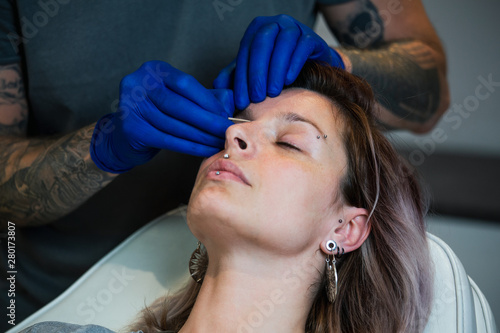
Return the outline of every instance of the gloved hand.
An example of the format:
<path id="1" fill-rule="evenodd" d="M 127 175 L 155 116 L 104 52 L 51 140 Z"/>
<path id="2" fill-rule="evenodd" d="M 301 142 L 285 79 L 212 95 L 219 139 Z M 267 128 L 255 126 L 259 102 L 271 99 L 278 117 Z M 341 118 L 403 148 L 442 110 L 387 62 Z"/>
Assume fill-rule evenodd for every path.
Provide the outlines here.
<path id="1" fill-rule="evenodd" d="M 241 110 L 247 107 L 250 102 L 258 103 L 264 100 L 267 95 L 274 97 L 280 94 L 284 86 L 292 83 L 297 77 L 307 59 L 322 61 L 338 67 L 345 68 L 344 64 L 339 54 L 327 45 L 325 41 L 311 29 L 288 15 L 278 15 L 270 17 L 258 17 L 253 20 L 247 29 L 242 39 L 236 60 L 222 70 L 214 82 L 214 88 L 231 88 L 234 78 L 234 95 L 236 108 Z"/>
<path id="2" fill-rule="evenodd" d="M 197 80 L 164 62 L 158 61 L 151 61 L 142 65 L 138 70 L 122 79 L 120 86 L 120 97 L 118 110 L 101 118 L 95 126 L 90 148 L 91 158 L 100 169 L 114 173 L 122 173 L 153 158 L 161 148 L 183 153 L 200 156 L 210 156 L 221 150 L 224 146 L 226 129 L 233 124 L 228 118 L 234 113 L 234 102 L 231 90 L 207 90 Z"/>

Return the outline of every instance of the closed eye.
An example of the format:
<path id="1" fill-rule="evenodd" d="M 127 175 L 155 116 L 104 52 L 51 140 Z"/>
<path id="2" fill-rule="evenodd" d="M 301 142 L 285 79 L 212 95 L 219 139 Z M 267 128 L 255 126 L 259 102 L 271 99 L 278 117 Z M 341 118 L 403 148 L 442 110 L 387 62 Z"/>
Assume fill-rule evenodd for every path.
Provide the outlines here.
<path id="1" fill-rule="evenodd" d="M 291 149 L 298 150 L 296 151 L 301 151 L 301 149 L 294 145 L 287 142 L 277 142 L 278 145 Z"/>

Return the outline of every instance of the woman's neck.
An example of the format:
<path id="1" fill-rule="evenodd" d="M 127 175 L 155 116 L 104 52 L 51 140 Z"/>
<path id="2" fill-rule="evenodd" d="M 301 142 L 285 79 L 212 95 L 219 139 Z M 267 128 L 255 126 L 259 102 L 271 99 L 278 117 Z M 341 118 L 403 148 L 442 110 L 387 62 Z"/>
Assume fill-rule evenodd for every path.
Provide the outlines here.
<path id="1" fill-rule="evenodd" d="M 282 260 L 278 263 L 264 260 L 255 256 L 231 260 L 227 258 L 216 262 L 211 261 L 195 304 L 187 321 L 179 333 L 210 332 L 245 332 L 257 332 L 261 333 L 270 332 L 304 332 L 307 316 L 312 303 L 312 281 L 318 281 L 317 268 L 307 263 L 319 261 L 309 258 L 305 260 Z"/>

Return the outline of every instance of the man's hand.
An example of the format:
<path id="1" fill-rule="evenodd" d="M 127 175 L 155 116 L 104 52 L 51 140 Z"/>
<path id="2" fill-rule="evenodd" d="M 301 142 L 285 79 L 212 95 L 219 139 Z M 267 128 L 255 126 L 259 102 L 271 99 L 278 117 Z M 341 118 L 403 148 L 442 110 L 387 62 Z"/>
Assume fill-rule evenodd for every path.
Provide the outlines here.
<path id="1" fill-rule="evenodd" d="M 297 77 L 305 62 L 309 59 L 326 62 L 333 66 L 344 68 L 344 64 L 339 54 L 327 45 L 324 40 L 308 27 L 287 15 L 280 15 L 271 17 L 258 17 L 253 20 L 247 29 L 242 39 L 237 57 L 230 65 L 223 69 L 214 82 L 214 88 L 230 88 L 234 82 L 235 107 L 240 110 L 247 107 L 250 102 L 262 102 L 268 96 L 274 97 L 280 94 L 284 86 L 292 83 Z"/>
<path id="2" fill-rule="evenodd" d="M 209 156 L 221 150 L 224 146 L 226 129 L 233 124 L 228 118 L 234 113 L 233 95 L 231 90 L 208 90 L 192 77 L 161 61 L 151 61 L 144 64 L 135 72 L 125 77 L 120 84 L 120 99 L 118 111 L 102 117 L 96 124 L 90 148 L 92 159 L 100 169 L 114 173 L 122 173 L 153 158 L 160 149 L 167 149 L 183 153 L 200 156 Z"/>

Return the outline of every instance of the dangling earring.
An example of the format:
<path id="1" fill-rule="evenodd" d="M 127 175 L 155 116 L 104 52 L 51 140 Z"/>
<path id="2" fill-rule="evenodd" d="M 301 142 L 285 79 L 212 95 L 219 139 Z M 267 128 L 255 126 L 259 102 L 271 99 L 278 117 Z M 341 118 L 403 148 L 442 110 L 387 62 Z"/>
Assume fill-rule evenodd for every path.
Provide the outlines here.
<path id="1" fill-rule="evenodd" d="M 193 252 L 189 261 L 189 270 L 192 278 L 198 283 L 202 283 L 204 276 L 205 276 L 208 264 L 208 258 L 206 250 L 204 246 L 198 240 L 197 247 L 194 252 Z"/>
<path id="2" fill-rule="evenodd" d="M 333 304 L 337 295 L 337 287 L 338 279 L 336 267 L 336 263 L 335 256 L 333 253 L 337 246 L 336 242 L 332 240 L 328 240 L 326 244 L 326 248 L 332 253 L 327 255 L 326 262 L 326 290 L 328 301 Z"/>

